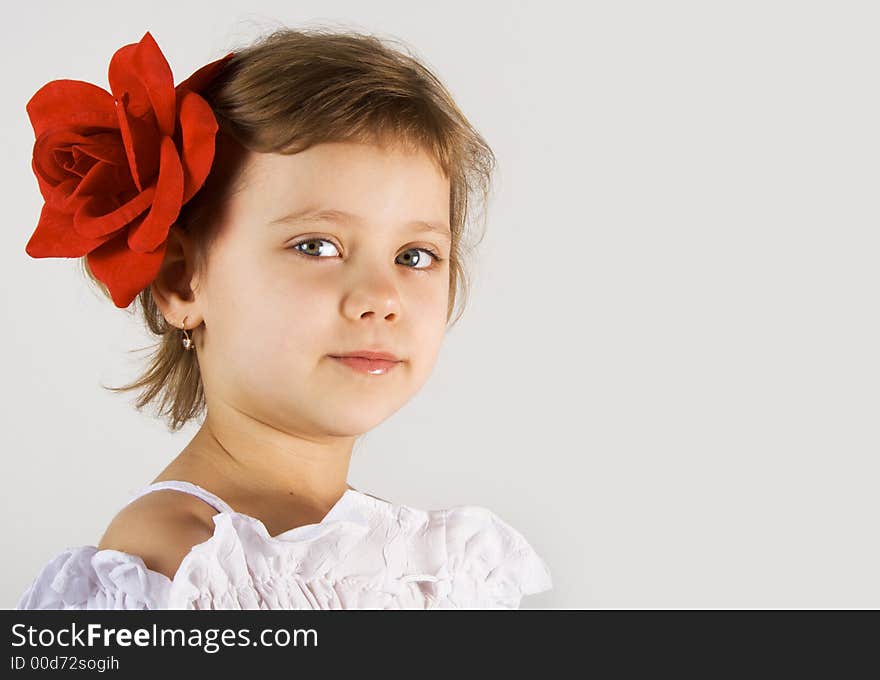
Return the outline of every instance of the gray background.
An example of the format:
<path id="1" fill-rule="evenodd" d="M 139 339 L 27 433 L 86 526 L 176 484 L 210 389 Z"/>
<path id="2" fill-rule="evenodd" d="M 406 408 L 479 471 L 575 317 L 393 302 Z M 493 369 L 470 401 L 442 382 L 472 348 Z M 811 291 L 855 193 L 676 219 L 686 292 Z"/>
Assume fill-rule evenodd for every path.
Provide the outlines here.
<path id="1" fill-rule="evenodd" d="M 428 509 L 472 502 L 489 507 L 522 532 L 552 569 L 554 590 L 525 599 L 522 607 L 878 607 L 878 359 L 877 262 L 880 165 L 878 5 L 868 2 L 447 2 L 415 6 L 409 2 L 212 2 L 27 2 L 0 28 L 5 62 L 0 171 L 7 213 L 0 237 L 4 277 L 3 389 L 2 606 L 12 607 L 38 570 L 65 547 L 96 543 L 114 513 L 188 443 L 196 425 L 172 436 L 161 422 L 132 409 L 133 394 L 115 395 L 100 388 L 131 380 L 146 354 L 127 352 L 152 341 L 128 313 L 115 309 L 90 289 L 73 260 L 29 258 L 24 251 L 43 204 L 29 163 L 34 137 L 24 107 L 37 88 L 56 77 L 85 80 L 109 89 L 106 70 L 113 51 L 151 31 L 168 58 L 177 82 L 239 43 L 276 26 L 336 25 L 403 39 L 441 77 L 498 155 L 499 167 L 470 308 L 447 339 L 430 382 L 410 403 L 358 442 L 349 483 L 383 498 Z"/>

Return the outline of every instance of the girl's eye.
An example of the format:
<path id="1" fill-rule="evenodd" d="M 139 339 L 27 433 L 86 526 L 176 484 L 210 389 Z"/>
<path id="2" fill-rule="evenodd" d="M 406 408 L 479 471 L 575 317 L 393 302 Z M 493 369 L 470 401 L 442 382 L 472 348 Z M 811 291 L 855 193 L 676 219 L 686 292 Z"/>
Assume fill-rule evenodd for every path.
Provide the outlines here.
<path id="1" fill-rule="evenodd" d="M 323 239 L 319 239 L 313 238 L 296 243 L 291 247 L 299 252 L 309 255 L 313 255 L 320 252 L 320 247 L 315 245 L 321 243 L 329 243 L 335 250 L 335 246 L 330 241 Z M 301 250 L 300 246 L 306 246 L 306 248 Z"/>
<path id="2" fill-rule="evenodd" d="M 436 253 L 429 249 L 425 248 L 410 248 L 401 255 L 405 264 L 414 263 L 420 265 L 424 262 L 424 266 L 413 266 L 409 268 L 415 269 L 429 269 L 435 263 L 439 263 L 442 259 Z M 315 238 L 311 238 L 294 244 L 290 247 L 305 255 L 320 257 L 321 247 L 319 244 L 324 243 L 329 244 L 336 251 L 336 247 L 329 241 L 325 239 Z M 417 254 L 419 253 L 426 253 L 427 257 Z M 416 253 L 414 256 L 409 253 Z"/>
<path id="3" fill-rule="evenodd" d="M 441 258 L 431 250 L 424 248 L 410 248 L 401 255 L 406 263 L 412 263 L 414 260 L 417 264 L 421 264 L 424 260 L 425 265 L 423 266 L 411 267 L 417 269 L 429 269 L 435 264 L 440 262 Z M 419 253 L 427 253 L 427 257 L 417 254 Z M 411 253 L 418 253 L 414 256 L 409 254 Z"/>

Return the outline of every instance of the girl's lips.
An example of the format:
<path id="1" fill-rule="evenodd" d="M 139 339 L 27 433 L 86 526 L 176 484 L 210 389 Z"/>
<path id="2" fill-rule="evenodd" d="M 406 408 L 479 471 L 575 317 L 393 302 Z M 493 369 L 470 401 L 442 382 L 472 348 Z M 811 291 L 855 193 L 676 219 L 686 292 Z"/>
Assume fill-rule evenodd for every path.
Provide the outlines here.
<path id="1" fill-rule="evenodd" d="M 375 375 L 382 375 L 387 373 L 396 366 L 403 362 L 397 361 L 391 361 L 347 356 L 349 357 L 331 357 L 335 360 L 357 371 Z"/>

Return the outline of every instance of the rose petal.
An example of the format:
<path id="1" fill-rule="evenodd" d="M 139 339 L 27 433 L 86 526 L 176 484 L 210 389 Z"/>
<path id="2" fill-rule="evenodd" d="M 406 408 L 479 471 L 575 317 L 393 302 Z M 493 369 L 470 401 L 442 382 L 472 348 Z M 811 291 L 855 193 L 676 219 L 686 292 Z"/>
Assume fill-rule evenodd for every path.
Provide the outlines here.
<path id="1" fill-rule="evenodd" d="M 130 224 L 140 215 L 151 206 L 157 188 L 152 185 L 117 208 L 112 208 L 113 197 L 91 196 L 88 201 L 79 207 L 74 214 L 74 227 L 83 237 L 94 238 L 115 232 Z"/>
<path id="2" fill-rule="evenodd" d="M 121 144 L 118 132 L 100 134 L 85 136 L 70 129 L 58 128 L 46 132 L 35 140 L 33 154 L 40 174 L 48 183 L 55 184 L 82 170 L 83 156 L 106 160 L 118 164 L 126 165 L 125 153 Z M 68 155 L 76 159 L 76 168 L 65 167 L 62 161 L 66 164 L 69 160 Z"/>
<path id="3" fill-rule="evenodd" d="M 111 59 L 108 72 L 111 90 L 117 102 L 118 124 L 129 161 L 133 181 L 139 192 L 152 183 L 158 171 L 160 139 L 164 135 L 173 135 L 175 125 L 176 97 L 171 69 L 151 35 L 148 31 L 139 43 L 129 44 L 117 50 Z"/>
<path id="4" fill-rule="evenodd" d="M 61 183 L 56 189 L 56 193 L 60 196 L 64 196 L 63 201 L 51 203 L 55 209 L 73 216 L 80 210 L 85 203 L 99 201 L 105 206 L 100 212 L 105 213 L 110 212 L 118 206 L 118 201 L 109 195 L 104 194 L 94 195 L 83 193 L 77 193 L 83 180 L 76 178 Z M 93 238 L 101 234 L 80 234 L 88 238 Z"/>
<path id="5" fill-rule="evenodd" d="M 145 253 L 133 251 L 128 247 L 126 232 L 121 232 L 106 243 L 88 254 L 88 263 L 95 276 L 106 285 L 116 306 L 120 308 L 127 308 L 138 294 L 154 280 L 161 266 L 166 251 L 166 241 L 162 242 L 156 250 Z"/>
<path id="6" fill-rule="evenodd" d="M 55 210 L 71 214 L 75 211 L 69 209 L 69 199 L 71 194 L 75 191 L 76 187 L 79 183 L 80 179 L 71 177 L 54 186 L 41 184 L 41 190 L 47 203 Z M 40 180 L 38 175 L 38 181 Z"/>
<path id="7" fill-rule="evenodd" d="M 39 136 L 36 140 L 33 147 L 32 164 L 35 174 L 51 186 L 56 186 L 62 181 L 70 178 L 70 173 L 59 165 L 56 152 L 60 146 L 64 147 L 79 136 L 67 129 L 60 128 L 48 131 Z"/>
<path id="8" fill-rule="evenodd" d="M 37 166 L 36 161 L 32 160 L 31 166 L 38 183 L 39 190 L 45 201 L 56 204 L 60 201 L 56 196 L 56 189 L 57 185 L 51 183 L 42 177 L 41 173 Z M 64 200 L 62 196 L 60 200 Z"/>
<path id="9" fill-rule="evenodd" d="M 108 74 L 112 94 L 119 100 L 125 91 L 130 95 L 127 107 L 130 115 L 140 118 L 150 111 L 154 115 L 160 135 L 172 136 L 174 132 L 175 118 L 175 91 L 172 72 L 168 63 L 149 30 L 138 43 L 127 45 L 117 50 L 111 59 Z"/>
<path id="10" fill-rule="evenodd" d="M 113 96 L 102 88 L 83 81 L 64 79 L 51 81 L 43 86 L 34 94 L 26 105 L 26 109 L 36 136 L 40 136 L 52 129 L 63 128 L 78 130 L 85 128 L 99 128 L 118 129 L 118 123 Z"/>
<path id="11" fill-rule="evenodd" d="M 131 249 L 140 252 L 149 252 L 158 247 L 167 237 L 169 229 L 178 216 L 182 203 L 184 181 L 183 170 L 177 150 L 171 137 L 163 137 L 161 145 L 160 170 L 154 197 L 150 211 L 142 223 L 129 231 L 128 244 Z"/>
<path id="12" fill-rule="evenodd" d="M 147 31 L 135 50 L 134 62 L 151 104 L 161 133 L 166 136 L 172 136 L 174 132 L 176 123 L 176 92 L 174 87 L 172 70 L 152 35 Z"/>
<path id="13" fill-rule="evenodd" d="M 87 254 L 107 241 L 113 236 L 106 236 L 92 239 L 83 237 L 73 228 L 73 219 L 70 214 L 58 211 L 44 203 L 37 227 L 28 242 L 25 249 L 27 254 L 34 258 L 55 257 L 80 257 Z"/>
<path id="14" fill-rule="evenodd" d="M 127 168 L 127 159 L 120 135 L 118 130 L 113 132 L 93 134 L 95 135 L 82 136 L 82 140 L 75 143 L 76 147 L 84 152 L 98 159 L 118 166 Z"/>
<path id="15" fill-rule="evenodd" d="M 182 202 L 186 203 L 201 187 L 209 174 L 215 154 L 215 136 L 218 126 L 210 106 L 201 96 L 193 92 L 184 90 L 181 99 L 179 116 L 182 146 L 182 161 L 185 181 Z"/>
<path id="16" fill-rule="evenodd" d="M 81 180 L 71 195 L 69 201 L 80 197 L 84 199 L 97 196 L 115 200 L 121 193 L 118 188 L 119 180 L 116 166 L 98 160 Z M 71 207 L 70 213 L 75 212 L 70 205 L 65 207 Z"/>
<path id="17" fill-rule="evenodd" d="M 141 118 L 130 115 L 128 108 L 129 93 L 123 93 L 117 106 L 118 122 L 120 133 L 129 164 L 129 170 L 134 184 L 139 192 L 150 184 L 158 169 L 158 150 L 160 138 L 152 111 L 147 111 Z"/>

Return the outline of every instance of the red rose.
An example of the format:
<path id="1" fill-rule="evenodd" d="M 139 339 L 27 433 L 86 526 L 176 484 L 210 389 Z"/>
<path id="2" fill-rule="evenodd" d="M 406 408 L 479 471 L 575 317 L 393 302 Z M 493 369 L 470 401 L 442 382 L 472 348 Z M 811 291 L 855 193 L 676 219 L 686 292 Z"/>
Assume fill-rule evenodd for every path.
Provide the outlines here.
<path id="1" fill-rule="evenodd" d="M 175 88 L 170 67 L 149 31 L 138 43 L 123 46 L 113 55 L 108 69 L 111 93 L 90 83 L 66 79 L 51 81 L 38 90 L 25 106 L 36 136 L 32 166 L 45 202 L 36 228 L 25 249 L 30 257 L 86 257 L 94 276 L 106 285 L 117 307 L 124 308 L 153 281 L 164 258 L 167 236 L 183 205 L 193 197 L 208 176 L 214 156 L 217 122 L 208 103 L 197 93 L 209 83 L 234 53 L 204 66 Z"/>

